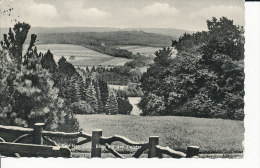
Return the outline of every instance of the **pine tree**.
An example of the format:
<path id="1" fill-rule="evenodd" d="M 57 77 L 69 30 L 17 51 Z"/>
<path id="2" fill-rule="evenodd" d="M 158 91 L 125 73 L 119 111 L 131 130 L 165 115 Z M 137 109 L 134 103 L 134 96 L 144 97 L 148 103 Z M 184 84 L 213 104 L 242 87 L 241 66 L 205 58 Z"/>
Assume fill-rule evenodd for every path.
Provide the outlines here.
<path id="1" fill-rule="evenodd" d="M 69 77 L 71 77 L 76 74 L 78 74 L 75 68 L 71 63 L 67 62 L 67 61 L 63 56 L 58 62 L 58 66 L 59 72 Z"/>
<path id="2" fill-rule="evenodd" d="M 71 103 L 80 101 L 81 100 L 80 87 L 78 83 L 77 82 L 77 78 L 76 76 L 72 76 L 70 80 L 68 81 L 69 83 L 68 88 L 69 94 L 68 96 L 71 101 Z"/>
<path id="3" fill-rule="evenodd" d="M 4 42 L 1 43 L 3 48 L 8 50 L 10 54 L 11 59 L 16 63 L 17 67 L 20 71 L 22 63 L 22 56 L 23 46 L 25 41 L 27 37 L 27 35 L 31 26 L 30 25 L 26 23 L 22 23 L 18 22 L 15 26 L 14 25 L 13 32 L 11 28 L 9 28 L 9 32 L 7 36 L 7 34 L 4 34 Z M 32 34 L 32 37 L 35 37 L 33 41 L 31 41 L 28 49 L 32 49 L 30 47 L 32 46 L 31 44 L 34 44 L 36 38 L 34 34 Z"/>
<path id="4" fill-rule="evenodd" d="M 98 111 L 98 101 L 97 99 L 95 87 L 93 86 L 92 82 L 91 82 L 87 90 L 86 91 L 86 99 L 87 101 L 91 106 L 93 108 L 96 114 Z"/>
<path id="5" fill-rule="evenodd" d="M 90 80 L 92 79 L 87 77 L 85 80 L 85 88 L 86 90 L 89 86 L 92 80 Z"/>
<path id="6" fill-rule="evenodd" d="M 86 70 L 87 73 L 90 72 L 89 67 L 87 65 Z"/>
<path id="7" fill-rule="evenodd" d="M 98 104 L 98 108 L 97 112 L 100 113 L 104 112 L 103 111 L 103 104 L 101 100 L 101 96 L 98 82 L 94 81 L 93 80 L 93 84 L 95 88 L 96 92 L 97 100 Z"/>
<path id="8" fill-rule="evenodd" d="M 77 83 L 79 87 L 80 97 L 81 100 L 86 100 L 86 91 L 84 82 L 82 76 L 78 74 L 77 76 L 77 80 L 76 83 Z"/>
<path id="9" fill-rule="evenodd" d="M 91 69 L 91 72 L 96 72 L 95 66 L 94 65 Z"/>
<path id="10" fill-rule="evenodd" d="M 107 83 L 103 80 L 99 80 L 98 82 L 100 91 L 100 98 L 102 102 L 103 106 L 105 105 L 109 96 L 109 92 Z M 104 108 L 103 110 L 105 110 Z"/>
<path id="11" fill-rule="evenodd" d="M 45 53 L 41 60 L 41 64 L 43 68 L 48 69 L 50 73 L 52 73 L 56 72 L 57 68 L 57 66 L 54 60 L 53 55 L 50 51 L 49 49 L 46 54 Z"/>
<path id="12" fill-rule="evenodd" d="M 118 105 L 115 92 L 112 90 L 109 92 L 109 98 L 108 96 L 107 102 L 105 108 L 106 106 L 106 110 L 107 114 L 110 114 L 108 115 L 113 114 L 111 115 L 115 114 L 118 114 Z"/>

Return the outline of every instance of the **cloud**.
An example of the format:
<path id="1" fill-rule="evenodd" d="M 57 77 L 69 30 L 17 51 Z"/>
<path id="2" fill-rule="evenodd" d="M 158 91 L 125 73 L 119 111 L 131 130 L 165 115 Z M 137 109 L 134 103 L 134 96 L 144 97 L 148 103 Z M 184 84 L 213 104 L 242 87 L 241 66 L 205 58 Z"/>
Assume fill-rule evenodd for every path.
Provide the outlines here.
<path id="1" fill-rule="evenodd" d="M 52 27 L 75 26 L 88 26 L 121 27 L 149 27 L 153 28 L 157 27 L 164 28 L 177 28 L 189 30 L 207 30 L 206 20 L 210 19 L 214 16 L 218 18 L 224 16 L 234 20 L 235 25 L 236 24 L 244 25 L 244 7 L 243 9 L 244 2 L 237 3 L 233 3 L 222 0 L 221 1 L 213 0 L 206 3 L 202 0 L 191 1 L 185 2 L 169 0 L 160 1 L 158 0 L 132 0 L 128 1 L 122 0 L 115 0 L 111 1 L 103 0 L 28 0 L 16 0 L 12 2 L 9 0 L 0 0 L 0 2 L 8 1 L 10 6 L 14 7 L 16 14 L 20 16 L 17 20 L 23 21 L 27 22 L 33 26 Z M 1 25 L 7 25 L 7 23 L 10 18 L 3 19 L 2 16 Z"/>
<path id="2" fill-rule="evenodd" d="M 84 0 L 70 1 L 65 1 L 57 6 L 53 5 L 49 3 L 39 2 L 37 3 L 33 0 L 18 0 L 12 4 L 8 4 L 9 6 L 13 6 L 15 10 L 12 16 L 16 19 L 20 21 L 27 22 L 33 26 L 53 27 L 53 26 L 57 27 L 68 26 L 98 26 L 98 24 L 111 16 L 110 12 L 103 11 L 95 7 L 84 7 Z M 11 20 L 10 18 L 6 18 L 6 20 Z"/>
<path id="3" fill-rule="evenodd" d="M 99 26 L 99 23 L 105 22 L 103 21 L 111 16 L 111 15 L 109 12 L 103 11 L 95 7 L 85 7 L 84 2 L 85 1 L 79 0 L 75 1 L 64 1 L 64 2 L 60 7 L 59 14 L 60 26 L 76 26 L 74 25 L 81 26 Z"/>
<path id="4" fill-rule="evenodd" d="M 201 19 L 205 22 L 206 19 L 210 19 L 213 17 L 219 18 L 223 16 L 224 16 L 235 21 L 233 22 L 236 24 L 244 25 L 244 19 L 243 14 L 244 16 L 244 10 L 242 7 L 238 6 L 234 6 L 230 5 L 231 6 L 218 5 L 220 6 L 211 6 L 204 8 L 201 9 L 195 12 L 190 15 L 190 18 L 195 19 Z"/>
<path id="5" fill-rule="evenodd" d="M 95 22 L 108 18 L 112 15 L 111 14 L 107 12 L 100 10 L 97 8 L 83 8 L 83 6 L 74 6 L 68 10 L 66 10 L 66 16 L 68 16 L 72 22 L 77 22 L 83 25 L 88 22 L 92 23 Z M 67 19 L 63 17 L 65 20 Z"/>
<path id="6" fill-rule="evenodd" d="M 139 12 L 137 13 L 142 14 L 146 16 L 174 16 L 178 14 L 179 12 L 179 10 L 175 8 L 170 6 L 170 5 L 166 3 L 161 3 L 157 2 L 150 5 L 144 7 L 140 10 L 136 10 L 135 12 Z"/>
<path id="7" fill-rule="evenodd" d="M 122 16 L 116 16 L 118 21 L 120 21 L 121 22 L 117 24 L 125 25 L 122 27 L 168 27 L 173 24 L 175 23 L 175 19 L 179 14 L 179 10 L 172 6 L 167 3 L 163 3 L 155 2 L 156 3 L 149 4 L 140 8 L 125 8 L 123 13 L 126 15 Z"/>
<path id="8" fill-rule="evenodd" d="M 14 9 L 14 11 L 12 11 L 10 16 L 7 16 L 4 18 L 7 25 L 5 26 L 9 26 L 9 24 L 14 24 L 10 22 L 14 20 L 15 20 L 23 22 L 26 22 L 32 25 L 33 26 L 39 26 L 43 24 L 41 23 L 50 23 L 57 15 L 57 11 L 55 7 L 55 6 L 48 4 L 41 3 L 41 4 L 36 3 L 32 0 L 18 0 L 14 2 L 4 3 L 5 7 L 10 7 L 11 5 Z"/>

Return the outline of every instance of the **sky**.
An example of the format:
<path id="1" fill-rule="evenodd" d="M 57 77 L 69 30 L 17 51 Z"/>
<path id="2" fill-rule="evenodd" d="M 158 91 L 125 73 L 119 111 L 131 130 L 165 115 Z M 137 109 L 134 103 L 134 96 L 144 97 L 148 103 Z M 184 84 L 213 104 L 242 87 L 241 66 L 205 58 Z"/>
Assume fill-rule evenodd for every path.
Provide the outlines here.
<path id="1" fill-rule="evenodd" d="M 234 24 L 244 25 L 244 0 L 0 0 L 0 6 L 1 12 L 9 8 L 13 8 L 10 15 L 1 13 L 0 17 L 1 27 L 8 27 L 17 20 L 26 22 L 30 24 L 34 27 L 59 27 L 76 26 L 99 27 L 134 28 L 175 28 L 196 31 L 207 30 L 206 20 L 211 19 L 213 16 L 218 18 L 224 16 L 234 20 Z"/>

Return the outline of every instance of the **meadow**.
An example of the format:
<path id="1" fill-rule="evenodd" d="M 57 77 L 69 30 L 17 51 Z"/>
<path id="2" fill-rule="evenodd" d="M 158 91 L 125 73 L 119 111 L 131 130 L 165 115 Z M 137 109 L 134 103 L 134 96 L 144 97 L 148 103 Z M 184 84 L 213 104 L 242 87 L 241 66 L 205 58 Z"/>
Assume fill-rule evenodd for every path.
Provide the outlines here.
<path id="1" fill-rule="evenodd" d="M 85 132 L 91 133 L 92 130 L 97 129 L 103 129 L 103 136 L 122 135 L 134 141 L 147 142 L 149 136 L 155 135 L 160 137 L 160 146 L 168 146 L 173 149 L 184 152 L 186 151 L 187 146 L 195 145 L 200 147 L 200 152 L 205 154 L 218 153 L 224 154 L 239 153 L 243 152 L 242 142 L 244 138 L 244 130 L 243 121 L 239 121 L 218 119 L 193 118 L 191 117 L 163 116 L 154 116 L 152 117 L 116 115 L 77 115 L 80 124 L 80 128 Z M 82 147 L 78 146 L 76 150 L 81 152 Z M 128 153 L 131 151 L 125 151 L 128 149 L 124 149 L 121 153 Z"/>
<path id="2" fill-rule="evenodd" d="M 134 54 L 141 53 L 139 54 L 143 55 L 147 57 L 151 57 L 154 58 L 155 56 L 155 54 L 154 53 L 159 50 L 163 48 L 161 47 L 153 47 L 149 46 L 135 45 L 120 45 L 116 47 L 118 47 L 118 48 L 127 50 L 133 53 Z M 174 56 L 175 56 L 177 52 L 177 50 L 173 48 L 172 47 L 173 55 Z"/>
<path id="3" fill-rule="evenodd" d="M 79 45 L 65 44 L 40 44 L 36 46 L 39 52 L 46 53 L 48 49 L 49 50 L 53 53 L 55 62 L 56 61 L 57 63 L 59 59 L 63 56 L 67 59 L 67 61 L 73 64 L 79 66 L 102 65 L 109 66 L 107 65 L 115 66 L 119 65 L 123 65 L 127 62 L 132 60 L 130 59 L 123 58 L 117 57 L 115 57 L 101 53 L 92 50 Z"/>

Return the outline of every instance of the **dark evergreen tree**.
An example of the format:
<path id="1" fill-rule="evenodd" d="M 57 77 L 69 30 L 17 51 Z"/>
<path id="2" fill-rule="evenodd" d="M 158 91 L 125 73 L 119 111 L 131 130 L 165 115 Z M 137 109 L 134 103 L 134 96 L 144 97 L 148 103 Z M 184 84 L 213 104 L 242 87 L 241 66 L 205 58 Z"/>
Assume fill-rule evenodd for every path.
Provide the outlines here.
<path id="1" fill-rule="evenodd" d="M 67 61 L 63 56 L 58 62 L 58 66 L 59 72 L 69 77 L 71 77 L 76 74 L 77 74 L 77 72 L 75 68 L 71 63 L 67 62 Z"/>
<path id="2" fill-rule="evenodd" d="M 41 60 L 41 64 L 43 68 L 48 69 L 50 73 L 54 74 L 57 70 L 57 65 L 54 60 L 53 55 L 50 51 L 49 49 L 47 52 L 48 53 L 45 53 Z"/>
<path id="3" fill-rule="evenodd" d="M 113 115 L 118 114 L 118 105 L 116 95 L 114 91 L 112 90 L 110 90 L 108 99 L 107 100 L 105 107 L 106 109 L 106 113 L 110 115 Z"/>
<path id="4" fill-rule="evenodd" d="M 97 96 L 95 88 L 92 83 L 93 82 L 91 82 L 87 90 L 86 91 L 86 97 L 87 103 L 89 103 L 95 112 L 96 113 L 98 113 L 98 103 Z"/>
<path id="5" fill-rule="evenodd" d="M 98 81 L 100 92 L 100 96 L 102 103 L 103 107 L 103 111 L 105 111 L 104 106 L 106 103 L 109 96 L 109 92 L 107 83 L 105 81 L 101 80 Z"/>
<path id="6" fill-rule="evenodd" d="M 23 46 L 30 28 L 30 25 L 26 23 L 22 23 L 18 22 L 18 23 L 14 25 L 13 32 L 11 28 L 9 28 L 9 32 L 7 36 L 7 34 L 4 34 L 4 41 L 2 44 L 3 48 L 8 50 L 13 61 L 15 61 L 18 67 L 19 71 L 21 68 L 23 56 L 22 57 Z M 28 49 L 32 50 L 29 48 L 28 48 Z M 33 43 L 36 41 L 32 42 Z"/>
<path id="7" fill-rule="evenodd" d="M 91 72 L 96 72 L 96 69 L 94 65 L 91 69 Z"/>
<path id="8" fill-rule="evenodd" d="M 92 82 L 95 88 L 97 100 L 98 102 L 98 113 L 103 113 L 104 112 L 103 109 L 104 109 L 102 100 L 101 99 L 101 95 L 99 85 L 97 81 L 94 81 Z"/>
<path id="9" fill-rule="evenodd" d="M 88 88 L 92 80 L 91 77 L 87 77 L 86 79 L 85 77 L 85 89 L 89 89 Z"/>
<path id="10" fill-rule="evenodd" d="M 86 68 L 86 72 L 90 72 L 88 65 Z"/>
<path id="11" fill-rule="evenodd" d="M 117 98 L 118 110 L 118 114 L 130 115 L 131 111 L 132 111 L 133 107 L 130 103 L 127 96 L 119 96 L 118 94 Z"/>
<path id="12" fill-rule="evenodd" d="M 79 102 L 81 99 L 80 85 L 79 87 L 77 76 L 75 75 L 74 77 L 73 75 L 69 81 L 68 90 L 69 88 L 69 97 L 71 101 L 71 103 L 75 102 Z"/>

